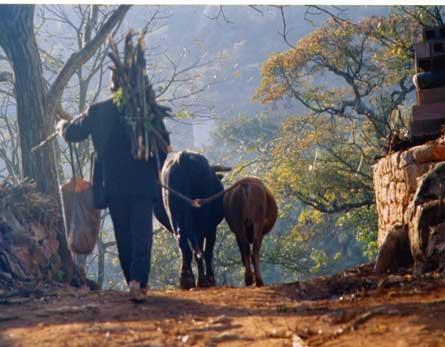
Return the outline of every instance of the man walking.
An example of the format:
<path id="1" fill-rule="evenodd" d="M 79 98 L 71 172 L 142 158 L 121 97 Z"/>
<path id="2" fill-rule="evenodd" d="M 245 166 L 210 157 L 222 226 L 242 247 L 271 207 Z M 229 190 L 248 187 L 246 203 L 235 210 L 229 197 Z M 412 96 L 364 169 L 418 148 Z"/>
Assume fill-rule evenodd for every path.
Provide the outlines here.
<path id="1" fill-rule="evenodd" d="M 131 300 L 135 302 L 143 302 L 149 274 L 152 243 L 152 218 L 156 179 L 156 160 L 152 157 L 147 161 L 134 159 L 131 153 L 130 135 L 126 128 L 125 120 L 117 106 L 113 102 L 113 98 L 104 101 L 92 104 L 89 109 L 71 122 L 60 121 L 56 128 L 67 142 L 78 142 L 86 139 L 91 135 L 96 154 L 93 178 L 93 192 L 96 208 L 103 208 L 108 206 L 113 224 L 121 268 L 129 287 Z M 110 87 L 113 96 L 119 87 L 111 74 Z"/>

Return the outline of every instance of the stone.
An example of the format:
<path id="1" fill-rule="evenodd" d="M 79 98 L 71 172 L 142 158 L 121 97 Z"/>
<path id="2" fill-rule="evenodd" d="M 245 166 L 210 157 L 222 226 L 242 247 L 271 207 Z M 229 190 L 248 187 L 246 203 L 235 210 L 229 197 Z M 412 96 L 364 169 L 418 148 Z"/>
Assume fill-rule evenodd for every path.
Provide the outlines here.
<path id="1" fill-rule="evenodd" d="M 396 202 L 401 205 L 407 205 L 409 201 L 409 195 L 407 189 L 407 185 L 403 182 L 398 182 L 396 185 Z"/>
<path id="2" fill-rule="evenodd" d="M 399 159 L 398 168 L 403 169 L 401 168 L 405 168 L 409 165 L 410 165 L 414 163 L 413 151 L 409 150 L 402 152 L 399 157 Z"/>
<path id="3" fill-rule="evenodd" d="M 414 147 L 413 149 L 413 153 L 414 161 L 418 164 L 427 163 L 433 161 L 434 161 L 433 147 L 431 145 L 425 144 L 423 145 Z"/>
<path id="4" fill-rule="evenodd" d="M 391 181 L 391 176 L 389 174 L 384 174 L 381 178 L 380 185 L 383 189 L 383 187 L 388 187 Z"/>
<path id="5" fill-rule="evenodd" d="M 441 144 L 437 144 L 439 145 L 434 146 L 433 149 L 434 160 L 437 161 L 444 161 L 445 159 L 445 145 Z"/>
<path id="6" fill-rule="evenodd" d="M 395 176 L 396 174 L 397 168 L 398 170 L 399 162 L 400 152 L 394 152 L 390 157 L 390 163 L 391 169 L 389 173 L 391 173 L 392 176 Z"/>
<path id="7" fill-rule="evenodd" d="M 409 237 L 411 252 L 413 256 L 415 264 L 415 270 L 419 275 L 425 270 L 424 266 L 426 265 L 427 261 L 426 253 L 428 245 L 428 242 L 431 231 L 431 227 L 445 222 L 445 210 L 443 204 L 440 200 L 433 200 L 416 207 L 414 215 L 409 224 Z"/>
<path id="8" fill-rule="evenodd" d="M 388 193 L 389 202 L 391 203 L 395 203 L 397 201 L 396 196 L 396 182 L 392 181 L 393 182 L 390 182 Z"/>
<path id="9" fill-rule="evenodd" d="M 423 145 L 414 147 L 404 151 L 392 153 L 386 157 L 379 160 L 375 165 L 373 169 L 374 177 L 374 185 L 376 200 L 376 208 L 378 215 L 378 244 L 381 246 L 385 239 L 387 239 L 387 233 L 392 231 L 396 225 L 409 225 L 408 229 L 413 243 L 419 245 L 426 235 L 421 236 L 422 233 L 415 235 L 411 232 L 413 217 L 415 220 L 415 214 L 412 205 L 415 193 L 423 179 L 425 174 L 441 162 L 445 157 L 445 145 L 435 141 L 431 141 Z"/>
<path id="10" fill-rule="evenodd" d="M 384 222 L 387 223 L 389 222 L 390 207 L 387 205 L 385 206 L 384 206 L 382 214 L 383 214 L 382 217 Z"/>

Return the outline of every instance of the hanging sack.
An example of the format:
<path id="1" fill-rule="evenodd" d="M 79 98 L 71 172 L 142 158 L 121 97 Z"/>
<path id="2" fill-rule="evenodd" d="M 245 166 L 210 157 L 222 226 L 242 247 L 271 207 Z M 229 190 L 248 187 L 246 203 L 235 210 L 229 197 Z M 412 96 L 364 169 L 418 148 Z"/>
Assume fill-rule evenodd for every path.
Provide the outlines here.
<path id="1" fill-rule="evenodd" d="M 100 210 L 95 208 L 93 204 L 93 193 L 91 183 L 78 177 L 72 177 L 68 182 L 61 186 L 61 191 L 64 208 L 68 245 L 71 251 L 78 254 L 89 254 L 94 250 L 100 227 Z"/>

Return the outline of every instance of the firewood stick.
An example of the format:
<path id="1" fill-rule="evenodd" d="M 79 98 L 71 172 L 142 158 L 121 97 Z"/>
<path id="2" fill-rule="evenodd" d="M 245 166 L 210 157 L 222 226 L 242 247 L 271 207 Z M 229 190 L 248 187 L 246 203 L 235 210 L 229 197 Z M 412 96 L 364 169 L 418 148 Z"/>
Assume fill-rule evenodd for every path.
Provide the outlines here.
<path id="1" fill-rule="evenodd" d="M 32 148 L 31 151 L 32 152 L 36 151 L 36 150 L 41 148 L 52 140 L 56 138 L 58 134 L 58 132 L 56 131 L 51 134 L 44 140 L 37 145 Z"/>
<path id="2" fill-rule="evenodd" d="M 36 150 L 41 148 L 54 139 L 57 138 L 58 132 L 56 131 L 52 132 L 47 138 L 42 141 L 37 145 L 32 148 L 31 151 L 32 152 L 36 151 Z M 88 106 L 86 110 L 78 116 L 68 121 L 67 123 L 70 124 L 76 120 L 85 116 L 86 116 L 88 110 Z"/>

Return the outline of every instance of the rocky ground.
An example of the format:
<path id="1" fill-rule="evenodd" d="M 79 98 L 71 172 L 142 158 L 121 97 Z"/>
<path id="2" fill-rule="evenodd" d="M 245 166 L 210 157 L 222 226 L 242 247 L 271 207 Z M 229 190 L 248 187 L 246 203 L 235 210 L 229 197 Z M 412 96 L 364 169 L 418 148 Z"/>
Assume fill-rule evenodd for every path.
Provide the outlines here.
<path id="1" fill-rule="evenodd" d="M 129 301 L 126 293 L 111 291 L 92 292 L 63 288 L 37 288 L 13 292 L 5 292 L 0 295 L 0 346 L 27 346 L 42 347 L 67 346 L 71 347 L 106 346 L 150 347 L 175 346 L 291 346 L 295 347 L 306 346 L 386 346 L 390 347 L 415 346 L 445 346 L 445 276 L 441 274 L 430 274 L 415 278 L 407 274 L 384 276 L 372 276 L 369 265 L 328 277 L 318 278 L 310 281 L 259 288 L 221 288 L 185 291 L 177 290 L 150 291 L 146 304 L 134 304 Z"/>

